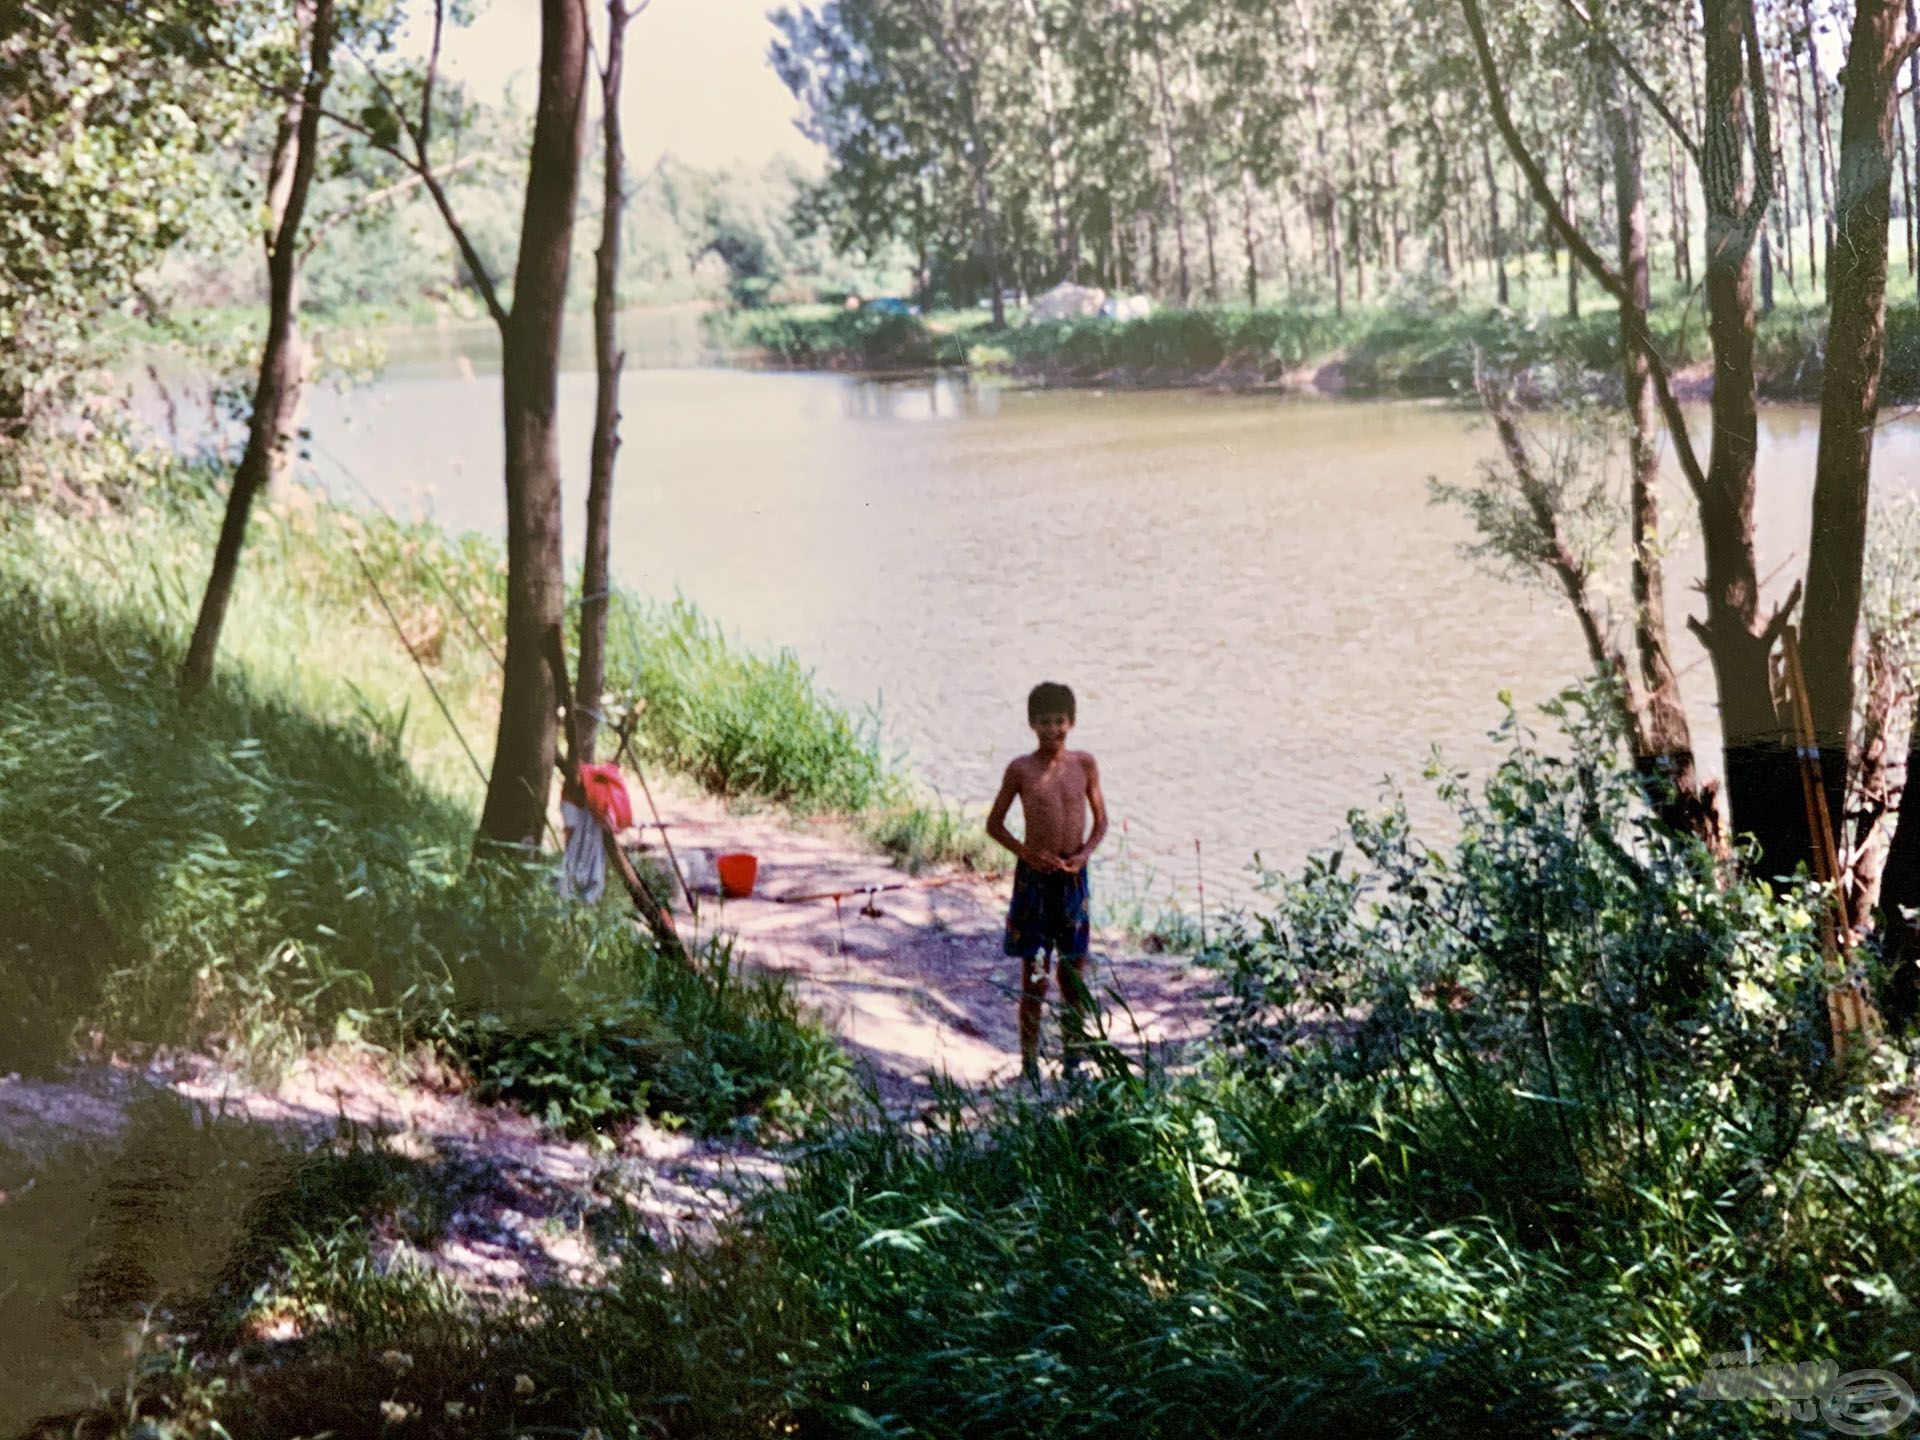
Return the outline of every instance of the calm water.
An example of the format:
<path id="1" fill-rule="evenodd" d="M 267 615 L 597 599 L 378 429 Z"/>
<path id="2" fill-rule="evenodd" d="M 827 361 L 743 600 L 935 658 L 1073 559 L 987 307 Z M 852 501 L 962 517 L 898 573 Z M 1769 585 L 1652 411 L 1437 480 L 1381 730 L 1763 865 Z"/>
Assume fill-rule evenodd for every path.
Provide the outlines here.
<path id="1" fill-rule="evenodd" d="M 1491 447 L 1475 417 L 1437 405 L 1193 393 L 1047 392 L 699 369 L 640 369 L 627 376 L 613 567 L 621 582 L 653 595 L 685 594 L 752 646 L 791 645 L 837 697 L 879 707 L 888 737 L 945 796 L 978 805 L 990 798 L 1005 760 L 1025 745 L 1023 695 L 1041 677 L 1068 681 L 1081 699 L 1078 741 L 1101 756 L 1112 813 L 1169 875 L 1191 882 L 1194 838 L 1204 841 L 1209 889 L 1228 890 L 1253 852 L 1284 868 L 1333 836 L 1349 806 L 1373 804 L 1392 775 L 1432 818 L 1419 774 L 1436 743 L 1453 759 L 1484 763 L 1503 687 L 1524 703 L 1545 698 L 1584 669 L 1578 633 L 1559 595 L 1487 579 L 1458 555 L 1464 522 L 1426 502 L 1426 478 L 1467 479 Z M 498 394 L 487 349 L 456 334 L 427 345 L 369 390 L 314 398 L 316 465 L 338 489 L 349 470 L 389 504 L 426 511 L 453 528 L 503 532 Z M 1810 412 L 1774 410 L 1764 416 L 1761 547 L 1779 593 L 1804 566 L 1804 528 L 1817 426 Z M 1712 750 L 1709 671 L 1681 624 L 1696 563 L 1683 534 L 1668 583 L 1701 750 Z M 577 371 L 562 380 L 571 544 L 577 551 L 593 378 Z M 1882 489 L 1911 486 L 1919 431 L 1903 424 L 1887 430 L 1878 475 Z"/>

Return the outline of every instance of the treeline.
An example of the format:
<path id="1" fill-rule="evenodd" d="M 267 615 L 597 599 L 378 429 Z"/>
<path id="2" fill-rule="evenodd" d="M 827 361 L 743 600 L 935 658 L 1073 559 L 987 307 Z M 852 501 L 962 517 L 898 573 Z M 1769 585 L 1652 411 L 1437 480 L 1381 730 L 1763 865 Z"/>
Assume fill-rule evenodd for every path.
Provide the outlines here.
<path id="1" fill-rule="evenodd" d="M 1495 129 L 1458 7 L 1377 0 L 836 0 L 778 10 L 773 59 L 830 158 L 830 174 L 808 198 L 808 218 L 849 252 L 904 254 L 921 295 L 964 299 L 1073 281 L 1150 294 L 1177 304 L 1285 297 L 1329 303 L 1339 312 L 1391 292 L 1475 279 L 1506 304 L 1524 256 L 1543 254 L 1577 315 L 1584 282 Z M 1665 115 L 1636 156 L 1651 242 L 1674 286 L 1690 290 L 1700 277 L 1701 154 L 1674 136 L 1705 129 L 1704 49 L 1692 8 L 1637 0 L 1504 6 L 1488 21 L 1509 73 L 1517 124 L 1570 216 L 1605 234 L 1615 229 L 1618 153 L 1602 116 L 1620 66 L 1637 76 L 1648 111 Z M 1757 249 L 1761 306 L 1771 308 L 1778 285 L 1810 300 L 1823 294 L 1835 239 L 1840 87 L 1848 40 L 1846 19 L 1829 0 L 1764 0 L 1755 7 L 1751 89 L 1769 114 L 1775 189 Z M 1914 144 L 1920 133 L 1920 74 L 1894 119 L 1908 271 L 1913 267 Z"/>

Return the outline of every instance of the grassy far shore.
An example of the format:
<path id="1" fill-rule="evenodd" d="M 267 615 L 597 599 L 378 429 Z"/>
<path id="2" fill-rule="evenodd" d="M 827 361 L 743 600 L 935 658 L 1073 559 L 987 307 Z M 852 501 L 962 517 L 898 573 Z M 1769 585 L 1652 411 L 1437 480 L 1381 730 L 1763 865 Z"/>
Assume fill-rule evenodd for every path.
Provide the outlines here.
<path id="1" fill-rule="evenodd" d="M 1578 318 L 1570 318 L 1548 287 L 1543 304 L 1537 288 L 1533 308 L 1501 309 L 1483 297 L 1438 290 L 1400 295 L 1336 315 L 1330 305 L 1290 303 L 1249 308 L 1243 304 L 1164 309 L 1124 323 L 1097 318 L 1025 323 L 1016 309 L 1006 330 L 992 333 L 983 312 L 948 311 L 919 316 L 852 311 L 819 305 L 714 313 L 708 327 L 717 347 L 739 361 L 874 373 L 950 368 L 1049 385 L 1316 389 L 1336 393 L 1450 397 L 1471 396 L 1475 361 L 1537 374 L 1568 365 L 1606 385 L 1618 374 L 1619 344 L 1615 307 L 1604 296 L 1586 295 Z M 1756 369 L 1761 396 L 1782 401 L 1817 401 L 1823 370 L 1826 323 L 1824 307 L 1783 292 L 1775 308 L 1758 321 Z M 1686 389 L 1702 388 L 1710 349 L 1699 297 L 1669 293 L 1656 303 L 1651 322 Z M 1907 285 L 1897 285 L 1887 312 L 1887 355 L 1882 394 L 1890 402 L 1920 398 L 1920 308 Z"/>

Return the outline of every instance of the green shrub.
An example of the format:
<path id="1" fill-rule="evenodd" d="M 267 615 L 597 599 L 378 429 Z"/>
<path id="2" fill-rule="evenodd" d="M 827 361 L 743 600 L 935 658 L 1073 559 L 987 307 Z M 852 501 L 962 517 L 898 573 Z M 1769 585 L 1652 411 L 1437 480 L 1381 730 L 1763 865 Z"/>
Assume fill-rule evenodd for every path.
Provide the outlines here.
<path id="1" fill-rule="evenodd" d="M 1275 909 L 1222 945 L 1235 1001 L 1223 1034 L 1238 1062 L 1289 1093 L 1349 1116 L 1322 1148 L 1323 1159 L 1358 1193 L 1395 1186 L 1399 1202 L 1437 1222 L 1491 1211 L 1532 1236 L 1609 1217 L 1634 1220 L 1683 1191 L 1744 1191 L 1794 1150 L 1825 1061 L 1825 995 L 1817 935 L 1803 897 L 1720 881 L 1711 854 L 1656 824 L 1600 718 L 1605 703 L 1575 692 L 1547 708 L 1568 726 L 1568 754 L 1542 754 L 1511 713 L 1500 734 L 1510 750 L 1475 795 L 1458 776 L 1443 776 L 1440 791 L 1457 813 L 1461 836 L 1449 852 L 1430 851 L 1409 834 L 1403 810 L 1351 818 L 1352 847 L 1315 859 L 1298 881 L 1277 888 Z"/>

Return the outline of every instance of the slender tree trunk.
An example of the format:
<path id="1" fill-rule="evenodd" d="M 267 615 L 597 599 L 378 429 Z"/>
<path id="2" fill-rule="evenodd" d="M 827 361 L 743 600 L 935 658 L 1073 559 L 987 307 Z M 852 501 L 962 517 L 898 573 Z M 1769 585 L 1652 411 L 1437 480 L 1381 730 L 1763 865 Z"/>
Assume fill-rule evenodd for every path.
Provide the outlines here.
<path id="1" fill-rule="evenodd" d="M 1208 277 L 1207 296 L 1210 303 L 1218 304 L 1221 296 L 1217 255 L 1218 219 L 1209 150 L 1206 141 L 1205 126 L 1200 126 L 1201 149 L 1197 158 L 1202 200 L 1203 234 Z M 1189 53 L 1187 69 L 1188 104 L 1195 115 L 1200 111 L 1204 97 L 1196 63 Z"/>
<path id="2" fill-rule="evenodd" d="M 539 88 L 511 311 L 504 326 L 502 363 L 508 556 L 505 675 L 493 763 L 480 829 L 481 841 L 535 848 L 543 831 L 555 758 L 558 687 L 548 648 L 563 624 L 565 595 L 556 400 L 559 353 L 584 129 L 588 28 L 581 0 L 543 0 Z"/>
<path id="3" fill-rule="evenodd" d="M 1906 129 L 1903 116 L 1895 106 L 1895 142 L 1899 152 L 1902 189 L 1902 208 L 1906 249 L 1905 261 L 1909 275 L 1915 271 L 1915 235 L 1914 196 L 1911 164 L 1906 142 Z"/>
<path id="4" fill-rule="evenodd" d="M 1760 311 L 1762 315 L 1770 314 L 1775 307 L 1774 292 L 1774 265 L 1770 238 L 1771 226 L 1763 220 L 1760 228 L 1759 241 L 1759 279 Z"/>
<path id="5" fill-rule="evenodd" d="M 1259 299 L 1258 265 L 1255 220 L 1255 187 L 1252 167 L 1243 156 L 1240 168 L 1240 187 L 1242 234 L 1245 264 L 1244 287 L 1250 309 L 1257 307 Z M 1236 116 L 1235 134 L 1243 133 L 1243 116 Z"/>
<path id="6" fill-rule="evenodd" d="M 1789 55 L 1789 63 L 1794 73 L 1794 104 L 1799 176 L 1803 206 L 1810 287 L 1820 285 L 1822 270 L 1818 252 L 1816 191 L 1813 184 L 1809 152 L 1812 141 L 1812 132 L 1807 120 L 1804 75 L 1797 55 Z"/>
<path id="7" fill-rule="evenodd" d="M 1920 51 L 1916 51 L 1908 63 L 1908 83 L 1911 121 L 1910 140 L 1913 147 L 1913 169 L 1920 178 Z M 1920 15 L 1917 11 L 1915 0 L 1905 0 L 1905 17 L 1909 33 L 1920 33 Z M 1913 254 L 1910 246 L 1909 269 L 1920 282 L 1920 263 Z"/>
<path id="8" fill-rule="evenodd" d="M 1390 264 L 1396 276 L 1405 274 L 1403 250 L 1405 230 L 1397 172 L 1395 152 L 1390 146 L 1386 154 L 1386 180 L 1388 192 L 1391 197 L 1389 212 L 1390 238 Z"/>
<path id="9" fill-rule="evenodd" d="M 1625 407 L 1630 424 L 1628 441 L 1632 538 L 1631 580 L 1642 748 L 1636 759 L 1644 775 L 1671 788 L 1659 801 L 1662 816 L 1673 827 L 1700 835 L 1710 843 L 1718 841 L 1718 816 L 1713 793 L 1703 790 L 1697 775 L 1689 725 L 1672 656 L 1665 611 L 1659 491 L 1660 445 L 1647 357 L 1632 341 L 1636 328 L 1643 328 L 1650 303 L 1650 265 L 1638 109 L 1621 76 L 1599 107 L 1612 158 L 1620 274 L 1631 302 L 1620 311 Z"/>
<path id="10" fill-rule="evenodd" d="M 1057 112 L 1053 47 L 1036 0 L 1021 0 L 1035 59 L 1038 96 L 1041 108 L 1056 271 L 1061 278 L 1078 278 L 1077 258 L 1069 250 L 1064 198 L 1066 187 L 1064 155 Z"/>
<path id="11" fill-rule="evenodd" d="M 1757 414 L 1754 363 L 1755 328 L 1752 253 L 1758 216 L 1753 213 L 1742 151 L 1748 132 L 1743 28 L 1750 12 L 1744 0 L 1702 0 L 1705 53 L 1705 116 L 1702 182 L 1706 205 L 1708 326 L 1714 353 L 1711 451 L 1699 507 L 1705 555 L 1706 618 L 1699 628 L 1714 669 L 1721 710 L 1729 807 L 1734 832 L 1752 834 L 1758 845 L 1759 874 L 1788 873 L 1811 853 L 1795 757 L 1775 707 L 1769 662 L 1778 627 L 1761 615 L 1754 526 Z"/>
<path id="12" fill-rule="evenodd" d="M 1890 978 L 1882 996 L 1888 1018 L 1897 1023 L 1910 1023 L 1920 1011 L 1920 721 L 1911 730 L 1906 762 L 1906 779 L 1896 823 L 1882 872 L 1879 893 L 1883 942 L 1882 958 Z"/>
<path id="13" fill-rule="evenodd" d="M 1364 305 L 1366 297 L 1366 247 L 1362 223 L 1363 207 L 1350 201 L 1346 208 L 1351 228 L 1350 241 L 1353 264 L 1356 303 Z M 1350 185 L 1358 186 L 1358 158 L 1350 106 L 1344 106 L 1344 111 L 1348 180 Z"/>
<path id="14" fill-rule="evenodd" d="M 984 141 L 976 125 L 973 133 L 972 146 L 974 157 L 972 167 L 976 217 L 980 229 L 983 258 L 989 279 L 991 322 L 994 331 L 1003 330 L 1006 324 L 1002 267 L 992 187 L 984 156 Z"/>
<path id="15" fill-rule="evenodd" d="M 1168 201 L 1175 232 L 1179 305 L 1185 308 L 1191 301 L 1191 284 L 1184 210 L 1182 169 L 1176 135 L 1170 94 L 1158 38 L 1154 36 L 1152 56 L 1159 104 L 1160 133 L 1168 167 L 1167 177 Z"/>
<path id="16" fill-rule="evenodd" d="M 1331 275 L 1334 287 L 1336 315 L 1344 315 L 1345 293 L 1344 258 L 1341 245 L 1338 194 L 1333 181 L 1318 63 L 1318 40 L 1311 0 L 1294 0 L 1300 27 L 1302 54 L 1301 80 L 1306 93 L 1314 140 L 1313 202 L 1309 210 L 1310 223 L 1324 223 Z"/>
<path id="17" fill-rule="evenodd" d="M 1492 160 L 1490 146 L 1483 135 L 1480 146 L 1484 178 L 1488 188 L 1488 251 L 1495 270 L 1497 303 L 1503 308 L 1509 305 L 1509 286 L 1501 227 L 1498 183 Z"/>
<path id="18" fill-rule="evenodd" d="M 1295 293 L 1295 275 L 1290 231 L 1287 221 L 1285 197 L 1281 196 L 1275 211 L 1276 232 L 1282 268 L 1282 279 L 1286 294 L 1290 299 Z"/>
<path id="19" fill-rule="evenodd" d="M 1835 233 L 1834 185 L 1833 178 L 1834 162 L 1826 90 L 1814 37 L 1811 0 L 1801 0 L 1802 15 L 1806 27 L 1804 40 L 1809 82 L 1812 89 L 1817 142 L 1816 153 L 1825 245 L 1824 267 L 1830 304 L 1833 279 Z"/>
<path id="20" fill-rule="evenodd" d="M 1795 285 L 1794 239 L 1793 235 L 1794 221 L 1788 173 L 1783 163 L 1778 176 L 1779 223 L 1776 229 L 1781 239 L 1785 272 L 1790 289 Z M 1777 123 L 1785 114 L 1785 91 L 1781 56 L 1775 53 L 1770 70 L 1770 104 Z"/>
<path id="21" fill-rule="evenodd" d="M 1806 687 L 1821 759 L 1831 830 L 1843 848 L 1847 844 L 1844 814 L 1873 441 L 1885 347 L 1885 302 L 1893 147 L 1893 57 L 1902 11 L 1900 0 L 1857 0 L 1845 77 L 1835 225 L 1838 238 L 1828 269 L 1831 316 L 1822 398 L 1802 632 Z"/>
<path id="22" fill-rule="evenodd" d="M 619 265 L 624 204 L 625 159 L 620 113 L 626 27 L 631 16 L 623 0 L 608 0 L 608 43 L 601 77 L 603 152 L 601 235 L 596 255 L 594 303 L 596 374 L 595 421 L 591 444 L 577 678 L 574 693 L 574 754 L 583 763 L 593 762 L 601 697 L 605 689 L 606 635 L 611 583 L 610 564 L 611 513 L 620 422 L 619 392 L 625 354 L 618 349 Z"/>
<path id="23" fill-rule="evenodd" d="M 1563 142 L 1560 152 L 1561 167 L 1562 207 L 1570 224 L 1579 224 L 1577 196 L 1573 181 L 1570 142 Z M 1579 281 L 1579 267 L 1569 252 L 1566 269 L 1567 313 L 1569 318 L 1578 319 L 1580 314 Z M 1643 261 L 1645 233 L 1644 213 L 1639 220 Z M 1555 233 L 1550 224 L 1546 229 L 1550 239 Z M 1616 151 L 1616 175 L 1620 167 L 1619 155 Z M 1635 188 L 1637 198 L 1638 180 L 1636 167 Z M 1555 247 L 1556 263 L 1558 251 Z"/>
<path id="24" fill-rule="evenodd" d="M 265 238 L 269 278 L 268 328 L 254 390 L 247 444 L 231 487 L 207 585 L 178 679 L 182 701 L 195 698 L 209 684 L 255 496 L 270 480 L 279 457 L 294 445 L 295 415 L 305 368 L 298 330 L 300 230 L 317 161 L 321 110 L 330 77 L 335 28 L 333 0 L 313 0 L 308 26 L 310 44 L 307 75 L 299 98 L 281 119 L 269 185 L 270 228 Z"/>

